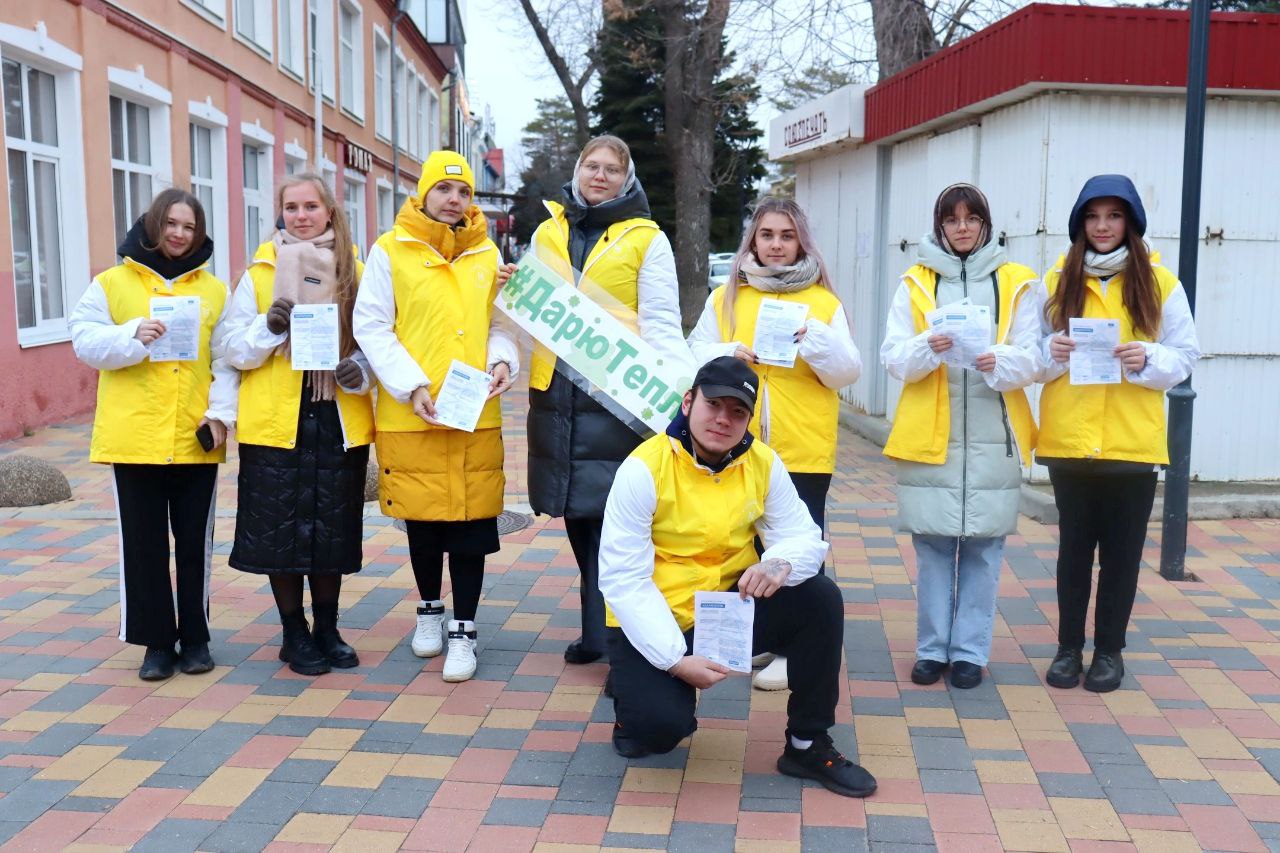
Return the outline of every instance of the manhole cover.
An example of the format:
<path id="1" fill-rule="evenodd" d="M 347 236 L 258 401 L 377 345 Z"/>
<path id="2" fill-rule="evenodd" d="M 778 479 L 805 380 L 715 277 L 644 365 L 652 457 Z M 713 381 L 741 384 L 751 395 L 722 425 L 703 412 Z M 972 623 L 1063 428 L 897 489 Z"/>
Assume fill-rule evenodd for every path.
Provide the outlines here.
<path id="1" fill-rule="evenodd" d="M 523 530 L 531 524 L 532 519 L 528 514 L 506 510 L 497 517 L 497 526 L 499 535 L 505 535 Z M 406 527 L 403 519 L 395 519 L 392 524 L 397 530 L 405 531 Z"/>

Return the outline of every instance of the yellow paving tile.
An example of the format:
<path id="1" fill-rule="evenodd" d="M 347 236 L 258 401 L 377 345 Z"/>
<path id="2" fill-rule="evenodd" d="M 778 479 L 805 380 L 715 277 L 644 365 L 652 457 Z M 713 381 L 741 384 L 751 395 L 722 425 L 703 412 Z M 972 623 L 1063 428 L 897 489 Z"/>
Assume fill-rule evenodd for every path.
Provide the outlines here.
<path id="1" fill-rule="evenodd" d="M 599 690 L 589 693 L 552 693 L 543 708 L 548 711 L 560 711 L 584 713 L 589 713 L 593 711 L 599 695 Z"/>
<path id="2" fill-rule="evenodd" d="M 425 731 L 430 733 L 472 736 L 484 721 L 484 717 L 464 715 L 453 715 L 437 713 L 425 727 Z"/>
<path id="3" fill-rule="evenodd" d="M 734 853 L 799 853 L 802 849 L 800 842 L 756 839 L 744 839 L 740 838 L 735 840 Z"/>
<path id="4" fill-rule="evenodd" d="M 887 716 L 854 715 L 855 731 L 860 748 L 863 744 L 877 744 L 910 745 L 910 738 L 905 719 Z"/>
<path id="5" fill-rule="evenodd" d="M 233 808 L 239 806 L 271 773 L 272 769 L 221 766 L 217 769 L 186 797 L 183 803 L 187 805 L 223 807 Z"/>
<path id="6" fill-rule="evenodd" d="M 322 783 L 323 785 L 345 787 L 376 789 L 396 764 L 398 756 L 391 754 L 363 752 L 349 752 L 330 772 Z"/>
<path id="7" fill-rule="evenodd" d="M 1062 739 L 1070 739 L 1070 734 L 1065 722 L 1056 711 L 1021 711 L 1011 710 L 1008 715 L 1016 731 L 1023 737 L 1030 740 L 1044 740 L 1052 738 L 1044 737 L 1046 733 L 1062 735 Z"/>
<path id="8" fill-rule="evenodd" d="M 381 722 L 415 723 L 424 725 L 438 710 L 443 703 L 444 697 L 439 696 L 409 695 L 402 694 L 394 699 L 379 718 Z"/>
<path id="9" fill-rule="evenodd" d="M 63 723 L 78 723 L 104 725 L 110 722 L 123 713 L 128 710 L 128 706 L 116 705 L 106 705 L 86 704 L 63 719 Z"/>
<path id="10" fill-rule="evenodd" d="M 609 832 L 635 833 L 651 835 L 669 835 L 674 815 L 674 807 L 616 805 L 607 828 Z"/>
<path id="11" fill-rule="evenodd" d="M 1178 733 L 1186 744 L 1199 759 L 1231 759 L 1252 760 L 1253 756 L 1235 736 L 1225 728 L 1179 728 Z"/>
<path id="12" fill-rule="evenodd" d="M 1022 743 L 1011 721 L 1004 720 L 964 719 L 960 721 L 966 741 L 971 749 L 1022 749 Z"/>
<path id="13" fill-rule="evenodd" d="M 210 672 L 171 679 L 160 684 L 152 695 L 161 697 L 180 698 L 196 698 L 226 675 L 232 671 L 231 667 L 219 666 Z"/>
<path id="14" fill-rule="evenodd" d="M 701 728 L 692 736 L 689 752 L 690 757 L 721 760 L 735 760 L 745 755 L 747 736 L 746 731 L 726 729 Z"/>
<path id="15" fill-rule="evenodd" d="M 952 708 L 932 708 L 908 707 L 904 709 L 906 722 L 909 727 L 952 728 L 959 727 L 959 721 L 955 712 Z"/>
<path id="16" fill-rule="evenodd" d="M 684 774 L 684 780 L 691 782 L 702 782 L 736 784 L 741 784 L 743 772 L 743 761 L 737 761 L 695 758 L 691 757 L 687 759 Z"/>
<path id="17" fill-rule="evenodd" d="M 1213 777 L 1228 794 L 1239 795 L 1253 795 L 1280 796 L 1280 784 L 1267 771 L 1248 771 L 1212 770 Z"/>
<path id="18" fill-rule="evenodd" d="M 1049 797 L 1049 802 L 1064 836 L 1071 839 L 1114 841 L 1126 841 L 1130 838 L 1123 824 L 1109 801 L 1097 799 Z"/>
<path id="19" fill-rule="evenodd" d="M 63 720 L 67 716 L 67 712 L 54 712 L 25 710 L 13 716 L 0 725 L 0 730 L 13 731 L 40 732 L 44 731 L 52 725 Z"/>
<path id="20" fill-rule="evenodd" d="M 456 759 L 448 756 L 439 756 L 412 754 L 405 754 L 400 756 L 388 775 L 420 778 L 443 779 L 451 768 Z"/>
<path id="21" fill-rule="evenodd" d="M 980 781 L 984 784 L 1039 784 L 1038 777 L 1029 761 L 977 760 L 973 762 Z"/>
<path id="22" fill-rule="evenodd" d="M 378 853 L 383 850 L 392 853 L 400 848 L 409 833 L 386 830 L 369 830 L 352 828 L 345 831 L 332 849 L 336 853 Z"/>
<path id="23" fill-rule="evenodd" d="M 300 747 L 292 752 L 289 756 L 291 759 L 325 761 L 336 763 L 342 759 L 347 754 L 347 750 L 314 749 L 302 748 Z"/>
<path id="24" fill-rule="evenodd" d="M 1000 809 L 994 808 L 990 810 L 993 818 L 997 824 L 1004 823 L 1054 824 L 1057 820 L 1051 810 L 1031 809 Z"/>
<path id="25" fill-rule="evenodd" d="M 534 632 L 540 632 L 545 629 L 550 618 L 550 614 L 513 613 L 503 625 L 504 630 Z"/>
<path id="26" fill-rule="evenodd" d="M 1189 748 L 1176 746 L 1137 744 L 1135 747 L 1156 778 L 1184 780 L 1210 781 L 1213 777 Z"/>
<path id="27" fill-rule="evenodd" d="M 341 837 L 353 820 L 353 816 L 309 813 L 295 814 L 276 836 L 275 841 L 316 844 L 332 845 Z"/>
<path id="28" fill-rule="evenodd" d="M 535 710 L 513 709 L 502 709 L 496 708 L 489 711 L 488 715 L 483 720 L 483 725 L 490 728 L 505 729 L 532 730 L 539 716 L 539 711 Z"/>
<path id="29" fill-rule="evenodd" d="M 679 792 L 684 773 L 678 769 L 671 769 L 640 767 L 629 767 L 626 772 L 620 789 L 624 791 L 651 793 L 664 793 L 675 794 Z"/>
<path id="30" fill-rule="evenodd" d="M 1138 829 L 1130 829 L 1129 832 L 1133 842 L 1139 853 L 1200 853 L 1202 847 L 1190 832 Z"/>
<path id="31" fill-rule="evenodd" d="M 243 702 L 224 714 L 220 719 L 225 722 L 257 724 L 261 725 L 271 722 L 279 715 L 280 709 L 276 706 Z"/>
<path id="32" fill-rule="evenodd" d="M 91 797 L 124 798 L 162 766 L 164 762 L 156 761 L 130 760 L 116 758 L 107 763 L 92 776 L 71 792 L 74 796 Z"/>
<path id="33" fill-rule="evenodd" d="M 83 781 L 89 778 L 126 749 L 122 746 L 110 746 L 80 745 L 75 747 L 35 775 L 35 779 Z"/>
<path id="34" fill-rule="evenodd" d="M 224 712 L 220 711 L 182 708 L 165 720 L 161 721 L 159 725 L 165 728 L 200 730 L 205 730 L 224 717 Z"/>
<path id="35" fill-rule="evenodd" d="M 29 677 L 10 689 L 14 691 L 40 691 L 53 692 L 67 685 L 78 676 L 72 674 L 50 673 L 38 673 Z"/>
<path id="36" fill-rule="evenodd" d="M 860 764 L 875 776 L 889 779 L 914 780 L 919 778 L 918 766 L 914 758 L 904 758 L 870 755 L 860 753 Z"/>
<path id="37" fill-rule="evenodd" d="M 1144 692 L 1136 690 L 1120 690 L 1101 695 L 1107 708 L 1111 714 L 1118 716 L 1153 717 L 1161 717 L 1162 713 L 1151 698 Z"/>
<path id="38" fill-rule="evenodd" d="M 280 712 L 284 715 L 315 717 L 328 717 L 348 695 L 350 691 L 319 688 L 307 688 Z"/>
<path id="39" fill-rule="evenodd" d="M 1056 707 L 1048 693 L 1046 688 L 1040 685 L 998 685 L 997 689 L 1007 709 L 1011 712 L 1015 711 L 1034 712 L 1052 712 L 1056 714 Z"/>
<path id="40" fill-rule="evenodd" d="M 858 753 L 863 756 L 874 755 L 889 757 L 912 758 L 914 754 L 912 747 L 908 745 L 872 744 L 859 744 Z"/>
<path id="41" fill-rule="evenodd" d="M 320 727 L 312 731 L 298 747 L 302 748 L 313 749 L 340 750 L 346 751 L 353 748 L 364 732 L 360 729 L 344 729 Z"/>
<path id="42" fill-rule="evenodd" d="M 997 822 L 997 830 L 1003 849 L 1011 851 L 1030 851 L 1034 853 L 1069 853 L 1070 849 L 1068 842 L 1057 826 L 1040 824 L 1005 822 Z"/>
<path id="43" fill-rule="evenodd" d="M 1228 678 L 1225 673 L 1217 669 L 1190 668 L 1177 670 L 1179 674 L 1210 708 L 1232 710 L 1253 709 L 1257 708 L 1257 704 Z"/>

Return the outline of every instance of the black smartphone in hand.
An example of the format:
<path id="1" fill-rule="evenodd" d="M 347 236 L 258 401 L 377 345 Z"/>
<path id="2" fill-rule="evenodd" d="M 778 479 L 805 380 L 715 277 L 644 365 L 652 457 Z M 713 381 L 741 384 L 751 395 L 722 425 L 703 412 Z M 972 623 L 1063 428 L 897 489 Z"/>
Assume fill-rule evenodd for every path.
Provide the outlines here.
<path id="1" fill-rule="evenodd" d="M 205 452 L 211 452 L 215 446 L 215 441 L 210 424 L 204 422 L 196 431 L 195 435 L 200 445 Z"/>

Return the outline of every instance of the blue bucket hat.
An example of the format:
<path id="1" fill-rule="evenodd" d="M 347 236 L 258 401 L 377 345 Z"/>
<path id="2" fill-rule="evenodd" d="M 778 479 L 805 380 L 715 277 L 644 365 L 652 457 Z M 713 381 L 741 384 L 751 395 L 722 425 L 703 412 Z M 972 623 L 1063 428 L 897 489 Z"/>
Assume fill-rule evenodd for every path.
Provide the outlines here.
<path id="1" fill-rule="evenodd" d="M 1083 221 L 1084 209 L 1091 200 L 1107 197 L 1118 197 L 1126 203 L 1129 209 L 1131 222 L 1140 237 L 1144 235 L 1147 225 L 1145 209 L 1134 184 L 1127 176 L 1115 174 L 1105 174 L 1092 177 L 1086 181 L 1072 209 L 1069 220 L 1068 229 L 1070 241 L 1075 242 Z"/>

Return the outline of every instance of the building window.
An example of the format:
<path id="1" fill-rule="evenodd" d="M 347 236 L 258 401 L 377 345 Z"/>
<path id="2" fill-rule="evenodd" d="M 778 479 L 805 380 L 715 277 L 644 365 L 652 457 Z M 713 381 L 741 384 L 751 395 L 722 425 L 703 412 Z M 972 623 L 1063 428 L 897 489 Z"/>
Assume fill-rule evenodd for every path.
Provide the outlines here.
<path id="1" fill-rule="evenodd" d="M 375 133 L 385 139 L 390 141 L 391 133 L 390 126 L 391 122 L 390 115 L 391 100 L 390 95 L 391 53 L 389 42 L 382 36 L 381 31 L 375 30 L 374 36 L 375 56 L 374 66 L 375 88 Z"/>
<path id="2" fill-rule="evenodd" d="M 395 144 L 402 149 L 406 149 L 408 144 L 408 134 L 406 108 L 406 94 L 408 79 L 407 68 L 403 57 L 398 54 L 393 58 L 393 78 L 396 90 L 393 107 L 395 112 L 396 128 L 396 137 Z"/>
<path id="3" fill-rule="evenodd" d="M 364 111 L 363 47 L 362 18 L 360 9 L 345 0 L 340 0 L 339 17 L 339 65 L 340 101 L 343 109 L 355 117 L 362 120 Z"/>
<path id="4" fill-rule="evenodd" d="M 4 117 L 9 183 L 8 188 L 18 322 L 18 329 L 35 329 L 52 320 L 64 320 L 66 312 L 61 236 L 60 169 L 62 161 L 57 116 L 57 80 L 53 75 L 6 58 L 3 62 Z"/>
<path id="5" fill-rule="evenodd" d="M 267 148 L 245 143 L 243 147 L 243 183 L 245 212 L 244 219 L 246 253 L 251 255 L 265 238 L 268 231 L 270 180 Z"/>
<path id="6" fill-rule="evenodd" d="M 377 213 L 377 230 L 379 234 L 387 232 L 393 227 L 395 211 L 393 206 L 392 189 L 389 185 L 385 186 L 379 184 L 376 189 Z"/>
<path id="7" fill-rule="evenodd" d="M 114 211 L 117 242 L 121 241 L 137 219 L 144 213 L 153 196 L 153 181 L 155 174 L 151 146 L 151 108 L 116 96 L 110 96 L 111 149 Z"/>
<path id="8" fill-rule="evenodd" d="M 344 181 L 343 209 L 348 220 L 354 242 L 359 247 L 362 258 L 366 253 L 365 204 L 365 183 L 348 177 Z"/>
<path id="9" fill-rule="evenodd" d="M 435 92 L 428 87 L 427 92 L 427 125 L 428 151 L 433 151 L 440 146 L 439 123 L 439 99 Z"/>
<path id="10" fill-rule="evenodd" d="M 208 18 L 220 26 L 225 27 L 226 13 L 225 0 L 182 0 L 186 5 L 192 8 L 203 16 Z"/>
<path id="11" fill-rule="evenodd" d="M 270 55 L 272 40 L 272 0 L 235 0 L 235 29 L 237 34 Z"/>
<path id="12" fill-rule="evenodd" d="M 280 67 L 301 79 L 305 78 L 306 59 L 305 50 L 303 0 L 278 0 L 279 20 Z"/>
<path id="13" fill-rule="evenodd" d="M 213 240 L 215 247 L 220 245 L 222 240 L 221 225 L 224 221 L 218 200 L 218 173 L 225 170 L 217 168 L 223 158 L 219 156 L 224 145 L 222 131 L 190 122 L 189 129 L 191 176 L 191 191 L 199 200 L 204 210 L 207 236 Z M 214 276 L 224 277 L 228 271 L 224 270 L 215 252 L 211 267 Z"/>
<path id="14" fill-rule="evenodd" d="M 334 99 L 336 74 L 334 61 L 333 0 L 309 0 L 309 15 L 308 32 L 313 46 L 318 46 L 318 50 L 313 50 L 308 59 L 311 70 L 309 88 L 314 91 L 316 73 L 315 62 L 320 62 L 319 75 L 322 82 L 322 97 L 332 103 Z"/>

